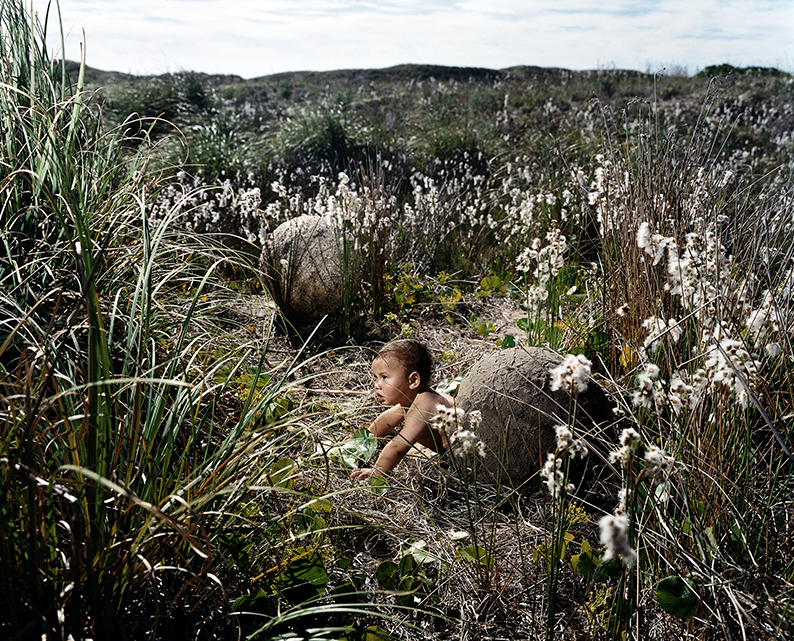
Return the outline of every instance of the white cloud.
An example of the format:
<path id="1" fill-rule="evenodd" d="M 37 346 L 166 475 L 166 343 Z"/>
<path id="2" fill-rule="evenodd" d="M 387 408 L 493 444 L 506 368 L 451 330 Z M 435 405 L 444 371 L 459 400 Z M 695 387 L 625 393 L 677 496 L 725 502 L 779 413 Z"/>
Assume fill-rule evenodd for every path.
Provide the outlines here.
<path id="1" fill-rule="evenodd" d="M 310 0 L 302 3 L 284 0 L 139 0 L 134 5 L 125 0 L 60 0 L 65 26 L 71 31 L 66 56 L 76 59 L 81 25 L 86 30 L 89 66 L 144 74 L 187 69 L 221 73 L 235 73 L 248 77 L 289 70 L 323 70 L 339 68 L 378 68 L 406 62 L 499 68 L 521 64 L 581 69 L 605 66 L 640 69 L 668 64 L 688 65 L 691 69 L 724 62 L 740 65 L 794 66 L 794 3 L 778 0 L 671 0 L 607 3 L 590 0 L 566 0 L 555 3 L 537 0 L 384 0 Z"/>

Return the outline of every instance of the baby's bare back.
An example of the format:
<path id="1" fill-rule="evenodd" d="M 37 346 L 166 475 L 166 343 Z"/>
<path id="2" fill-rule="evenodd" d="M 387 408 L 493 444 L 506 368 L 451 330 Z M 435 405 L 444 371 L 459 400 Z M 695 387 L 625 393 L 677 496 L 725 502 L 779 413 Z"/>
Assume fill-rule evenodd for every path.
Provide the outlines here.
<path id="1" fill-rule="evenodd" d="M 424 419 L 425 427 L 415 441 L 436 452 L 440 452 L 446 450 L 448 446 L 447 436 L 443 430 L 435 426 L 433 420 L 438 413 L 439 404 L 452 409 L 455 405 L 455 401 L 451 396 L 437 391 L 429 387 L 417 395 L 412 404 L 411 409 L 417 411 Z"/>

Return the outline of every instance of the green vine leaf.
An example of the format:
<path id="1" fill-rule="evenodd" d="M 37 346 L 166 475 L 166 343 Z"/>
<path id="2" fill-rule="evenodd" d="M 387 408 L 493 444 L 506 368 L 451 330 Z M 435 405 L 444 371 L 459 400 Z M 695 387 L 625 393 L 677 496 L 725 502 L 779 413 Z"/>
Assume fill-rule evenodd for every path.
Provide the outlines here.
<path id="1" fill-rule="evenodd" d="M 270 479 L 273 486 L 285 489 L 292 489 L 298 470 L 296 462 L 288 458 L 282 458 L 273 463 L 270 469 Z"/>
<path id="2" fill-rule="evenodd" d="M 515 347 L 516 345 L 514 336 L 508 333 L 503 339 L 497 340 L 497 344 L 503 349 L 510 349 Z"/>
<path id="3" fill-rule="evenodd" d="M 462 380 L 462 376 L 460 375 L 450 379 L 446 379 L 442 381 L 436 385 L 436 390 L 442 393 L 450 394 L 451 395 L 455 395 L 459 387 Z"/>
<path id="4" fill-rule="evenodd" d="M 376 579 L 379 585 L 386 590 L 395 591 L 398 585 L 399 573 L 399 569 L 396 563 L 393 561 L 388 560 L 379 564 L 375 574 Z"/>
<path id="5" fill-rule="evenodd" d="M 284 598 L 294 605 L 322 596 L 328 583 L 329 578 L 321 556 L 315 551 L 297 547 L 295 551 L 296 556 L 290 561 L 281 578 L 281 591 Z"/>
<path id="6" fill-rule="evenodd" d="M 494 563 L 492 555 L 483 546 L 472 545 L 471 546 L 461 547 L 456 550 L 455 555 L 455 560 L 462 560 L 478 566 L 488 571 L 492 571 Z"/>
<path id="7" fill-rule="evenodd" d="M 664 611 L 682 619 L 689 619 L 695 615 L 699 601 L 698 596 L 691 581 L 682 577 L 672 576 L 663 579 L 657 584 L 656 597 L 659 604 Z"/>
<path id="8" fill-rule="evenodd" d="M 386 492 L 388 488 L 388 481 L 385 476 L 379 475 L 374 475 L 370 477 L 370 489 L 372 493 L 376 496 L 383 496 Z"/>
<path id="9" fill-rule="evenodd" d="M 345 441 L 341 444 L 330 449 L 328 454 L 331 459 L 340 462 L 350 469 L 355 469 L 360 467 L 370 459 L 374 453 L 377 446 L 377 438 L 365 428 L 361 428 L 354 431 L 352 435 Z"/>

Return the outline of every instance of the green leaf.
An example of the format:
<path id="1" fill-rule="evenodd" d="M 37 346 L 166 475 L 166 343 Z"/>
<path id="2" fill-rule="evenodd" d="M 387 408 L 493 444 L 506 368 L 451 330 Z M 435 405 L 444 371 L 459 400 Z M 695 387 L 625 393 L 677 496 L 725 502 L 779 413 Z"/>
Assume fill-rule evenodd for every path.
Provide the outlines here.
<path id="1" fill-rule="evenodd" d="M 359 467 L 371 458 L 377 446 L 377 438 L 365 428 L 361 428 L 354 431 L 348 439 L 338 446 L 331 448 L 328 453 L 331 459 L 342 463 L 349 468 L 354 469 Z"/>
<path id="2" fill-rule="evenodd" d="M 617 577 L 621 575 L 624 569 L 623 561 L 619 558 L 613 557 L 601 563 L 599 576 L 608 577 Z"/>
<path id="3" fill-rule="evenodd" d="M 294 529 L 301 534 L 318 533 L 328 531 L 328 523 L 323 517 L 308 507 L 301 512 L 296 513 L 291 520 Z M 290 519 L 285 519 L 286 523 Z"/>
<path id="4" fill-rule="evenodd" d="M 455 552 L 455 559 L 468 562 L 483 568 L 488 571 L 492 570 L 494 564 L 492 555 L 484 547 L 475 545 L 458 548 Z"/>
<path id="5" fill-rule="evenodd" d="M 327 499 L 319 498 L 310 502 L 308 506 L 313 512 L 318 513 L 332 513 L 332 503 Z"/>
<path id="6" fill-rule="evenodd" d="M 387 641 L 396 638 L 382 628 L 376 625 L 372 625 L 364 627 L 365 624 L 358 621 L 347 627 L 349 631 L 342 632 L 337 641 Z M 321 639 L 330 638 L 323 635 L 322 631 L 318 631 Z"/>
<path id="7" fill-rule="evenodd" d="M 597 560 L 592 555 L 583 553 L 578 555 L 573 555 L 570 560 L 570 564 L 571 568 L 575 573 L 579 574 L 588 580 L 592 580 L 594 577 L 598 568 Z"/>
<path id="8" fill-rule="evenodd" d="M 714 531 L 712 526 L 705 527 L 704 533 L 708 542 L 711 548 L 705 546 L 705 552 L 710 560 L 713 556 L 713 555 L 719 553 L 719 545 L 715 536 Z"/>
<path id="9" fill-rule="evenodd" d="M 365 634 L 362 638 L 362 641 L 383 641 L 394 638 L 387 631 L 382 628 L 378 626 L 370 626 L 366 628 Z"/>
<path id="10" fill-rule="evenodd" d="M 457 376 L 450 379 L 446 379 L 438 383 L 435 388 L 437 392 L 453 395 L 456 393 L 459 387 L 462 380 L 462 376 Z"/>
<path id="11" fill-rule="evenodd" d="M 454 308 L 457 303 L 461 300 L 462 296 L 462 292 L 458 288 L 454 288 L 450 293 L 446 294 L 440 294 L 439 299 L 444 307 L 445 310 L 450 311 Z"/>
<path id="12" fill-rule="evenodd" d="M 347 571 L 353 569 L 353 561 L 352 557 L 347 556 L 343 554 L 339 554 L 336 559 L 338 568 L 343 571 Z"/>
<path id="13" fill-rule="evenodd" d="M 255 593 L 245 595 L 236 599 L 233 604 L 232 610 L 236 612 L 260 612 L 260 608 L 262 608 L 261 612 L 265 612 L 268 596 L 261 588 Z"/>
<path id="14" fill-rule="evenodd" d="M 379 585 L 386 590 L 395 591 L 397 588 L 399 576 L 399 569 L 396 563 L 390 560 L 380 563 L 375 573 L 375 577 Z"/>
<path id="15" fill-rule="evenodd" d="M 285 396 L 284 397 L 272 399 L 266 406 L 264 414 L 264 423 L 268 425 L 273 424 L 286 415 L 292 408 L 292 401 L 289 397 Z"/>
<path id="16" fill-rule="evenodd" d="M 418 563 L 424 563 L 428 558 L 432 558 L 432 556 L 428 551 L 428 543 L 422 539 L 408 545 L 407 554 L 411 555 L 416 561 Z"/>
<path id="17" fill-rule="evenodd" d="M 399 573 L 401 577 L 412 575 L 415 573 L 419 566 L 415 558 L 410 554 L 405 554 L 401 559 L 399 565 Z"/>
<path id="18" fill-rule="evenodd" d="M 477 326 L 475 330 L 481 337 L 485 338 L 495 331 L 495 327 L 492 322 L 488 321 L 483 321 Z"/>
<path id="19" fill-rule="evenodd" d="M 573 571 L 579 574 L 588 580 L 594 579 L 599 572 L 601 564 L 600 557 L 602 553 L 600 550 L 592 550 L 588 542 L 583 540 L 581 547 L 581 553 L 577 555 L 572 556 L 570 560 L 570 564 Z"/>
<path id="20" fill-rule="evenodd" d="M 270 469 L 270 480 L 273 486 L 285 489 L 292 489 L 298 469 L 297 464 L 292 459 L 286 458 L 281 458 L 274 463 Z"/>
<path id="21" fill-rule="evenodd" d="M 381 496 L 385 494 L 388 488 L 388 483 L 387 478 L 381 475 L 377 474 L 372 476 L 371 476 L 369 480 L 370 484 L 370 489 L 372 493 L 376 496 Z"/>
<path id="22" fill-rule="evenodd" d="M 328 528 L 328 524 L 326 520 L 321 516 L 316 516 L 311 523 L 311 531 L 316 532 L 325 532 Z"/>
<path id="23" fill-rule="evenodd" d="M 357 571 L 352 573 L 350 577 L 350 582 L 360 591 L 363 587 L 366 581 L 366 574 L 361 571 Z"/>
<path id="24" fill-rule="evenodd" d="M 533 552 L 533 561 L 538 562 L 542 557 L 548 564 L 554 557 L 554 551 L 556 546 L 552 541 L 547 541 L 538 546 Z M 565 557 L 568 544 L 574 540 L 574 536 L 569 531 L 564 532 L 560 547 L 557 556 L 561 561 Z"/>
<path id="25" fill-rule="evenodd" d="M 516 345 L 514 335 L 508 334 L 501 340 L 500 347 L 503 349 L 507 349 L 514 348 Z"/>
<path id="26" fill-rule="evenodd" d="M 533 328 L 532 322 L 527 318 L 525 317 L 518 319 L 517 324 L 516 322 L 517 327 L 527 333 L 531 332 Z"/>
<path id="27" fill-rule="evenodd" d="M 331 590 L 329 596 L 333 599 L 335 603 L 342 605 L 348 604 L 347 605 L 359 602 L 359 589 L 349 581 L 344 581 Z"/>
<path id="28" fill-rule="evenodd" d="M 623 568 L 622 560 L 616 559 L 610 559 L 606 561 L 601 560 L 604 553 L 603 550 L 593 549 L 586 540 L 581 543 L 581 553 L 577 555 L 573 555 L 570 560 L 570 566 L 572 570 L 589 580 L 603 580 L 608 577 L 614 577 L 619 575 Z"/>
<path id="29" fill-rule="evenodd" d="M 328 583 L 328 575 L 323 563 L 322 557 L 315 551 L 310 551 L 304 548 L 297 548 L 295 557 L 290 561 L 281 578 L 281 591 L 284 598 L 294 605 L 322 596 Z"/>
<path id="30" fill-rule="evenodd" d="M 559 555 L 559 558 L 562 560 L 565 556 L 567 549 L 568 544 L 574 540 L 574 535 L 567 531 L 563 534 L 563 539 Z"/>
<path id="31" fill-rule="evenodd" d="M 605 352 L 611 344 L 611 342 L 608 334 L 598 327 L 588 338 L 587 342 L 589 347 L 594 351 L 599 352 Z"/>
<path id="32" fill-rule="evenodd" d="M 398 599 L 403 606 L 410 607 L 415 605 L 422 600 L 420 595 L 424 595 L 423 589 L 425 585 L 421 578 L 410 576 L 403 576 L 400 581 L 398 588 L 400 593 Z"/>
<path id="33" fill-rule="evenodd" d="M 699 602 L 699 598 L 692 583 L 688 580 L 681 577 L 673 576 L 662 579 L 657 585 L 656 594 L 657 601 L 664 611 L 679 618 L 684 619 L 692 618 L 695 614 Z"/>

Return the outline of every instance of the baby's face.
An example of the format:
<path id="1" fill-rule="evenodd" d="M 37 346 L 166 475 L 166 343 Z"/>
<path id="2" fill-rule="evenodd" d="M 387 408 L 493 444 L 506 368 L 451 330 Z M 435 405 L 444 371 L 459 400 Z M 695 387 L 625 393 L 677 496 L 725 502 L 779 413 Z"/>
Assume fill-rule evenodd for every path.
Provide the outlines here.
<path id="1" fill-rule="evenodd" d="M 411 399 L 411 391 L 409 377 L 401 363 L 390 357 L 377 356 L 372 363 L 372 371 L 374 378 L 374 388 L 378 402 L 390 406 L 399 404 L 408 405 Z"/>

